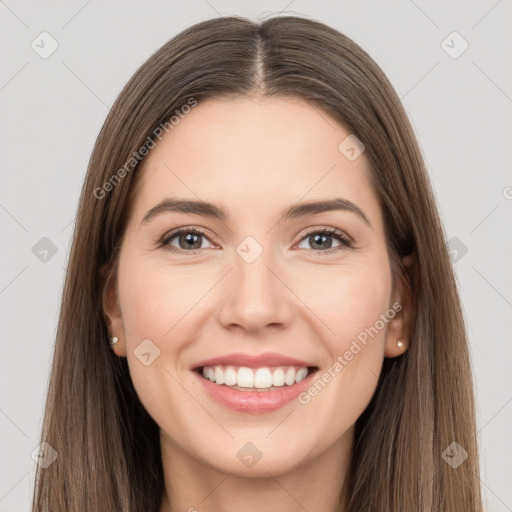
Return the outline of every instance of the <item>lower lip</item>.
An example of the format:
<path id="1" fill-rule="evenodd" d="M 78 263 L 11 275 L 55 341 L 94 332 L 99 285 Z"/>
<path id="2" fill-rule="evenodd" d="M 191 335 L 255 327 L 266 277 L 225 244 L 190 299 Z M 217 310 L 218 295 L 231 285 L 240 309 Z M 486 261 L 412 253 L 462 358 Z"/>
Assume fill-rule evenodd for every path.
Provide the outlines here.
<path id="1" fill-rule="evenodd" d="M 274 411 L 293 401 L 296 397 L 310 386 L 312 380 L 318 371 L 317 369 L 306 376 L 302 381 L 291 386 L 283 386 L 277 389 L 272 389 L 268 391 L 255 392 L 235 390 L 224 385 L 218 385 L 203 377 L 196 371 L 193 372 L 210 395 L 214 399 L 223 405 L 240 412 L 253 413 L 262 413 Z"/>

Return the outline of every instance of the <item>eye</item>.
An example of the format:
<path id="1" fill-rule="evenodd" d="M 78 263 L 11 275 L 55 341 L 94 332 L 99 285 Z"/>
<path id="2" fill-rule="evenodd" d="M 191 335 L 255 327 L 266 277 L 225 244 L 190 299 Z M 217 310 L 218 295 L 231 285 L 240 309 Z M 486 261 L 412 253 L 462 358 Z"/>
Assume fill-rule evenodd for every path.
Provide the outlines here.
<path id="1" fill-rule="evenodd" d="M 309 231 L 302 239 L 308 242 L 313 250 L 318 253 L 331 253 L 340 251 L 353 246 L 352 241 L 346 234 L 339 230 L 334 228 L 324 228 L 320 229 L 316 228 Z M 338 240 L 339 244 L 332 249 L 332 239 Z"/>
<path id="2" fill-rule="evenodd" d="M 160 246 L 165 248 L 171 252 L 192 255 L 199 254 L 199 250 L 204 249 L 203 242 L 209 239 L 204 232 L 196 228 L 181 228 L 166 235 L 160 242 Z M 352 241 L 346 234 L 339 230 L 334 228 L 319 228 L 309 230 L 302 239 L 310 243 L 312 250 L 318 253 L 331 253 L 340 251 L 353 246 Z M 332 239 L 338 240 L 338 245 L 333 247 L 332 243 Z"/>
<path id="3" fill-rule="evenodd" d="M 189 228 L 181 228 L 165 236 L 159 244 L 172 252 L 183 253 L 187 253 L 192 255 L 197 254 L 196 250 L 205 248 L 202 243 L 205 240 L 207 240 L 206 234 L 196 228 L 193 229 Z M 176 238 L 177 247 L 171 243 Z"/>

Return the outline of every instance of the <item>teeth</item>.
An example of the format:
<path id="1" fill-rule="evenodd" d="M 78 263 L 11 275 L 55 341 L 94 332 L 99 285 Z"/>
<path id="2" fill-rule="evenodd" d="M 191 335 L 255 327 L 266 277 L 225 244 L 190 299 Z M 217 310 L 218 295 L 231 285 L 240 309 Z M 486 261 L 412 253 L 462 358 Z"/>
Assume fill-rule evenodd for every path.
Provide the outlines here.
<path id="1" fill-rule="evenodd" d="M 237 386 L 242 387 L 250 388 L 254 387 L 254 372 L 249 368 L 243 367 L 239 367 L 237 375 Z"/>
<path id="2" fill-rule="evenodd" d="M 278 367 L 270 369 L 266 367 L 255 369 L 244 367 L 222 366 L 216 366 L 212 367 L 204 367 L 202 371 L 203 377 L 219 385 L 236 386 L 242 388 L 270 389 L 272 387 L 290 386 L 303 380 L 308 375 L 308 369 L 304 367 Z"/>
<path id="3" fill-rule="evenodd" d="M 282 368 L 277 368 L 274 372 L 272 376 L 272 385 L 275 387 L 279 387 L 283 386 L 285 381 L 285 377 L 284 372 Z"/>
<path id="4" fill-rule="evenodd" d="M 223 384 L 225 380 L 225 376 L 220 367 L 215 367 L 215 372 L 214 374 L 215 378 L 215 382 L 218 384 Z"/>
<path id="5" fill-rule="evenodd" d="M 234 368 L 230 366 L 225 369 L 224 376 L 224 384 L 229 385 L 236 385 L 237 383 L 237 373 L 234 369 Z"/>
<path id="6" fill-rule="evenodd" d="M 285 374 L 285 384 L 287 384 L 289 386 L 294 384 L 295 382 L 295 369 L 292 367 L 290 367 Z"/>
<path id="7" fill-rule="evenodd" d="M 306 377 L 308 372 L 307 368 L 301 368 L 296 374 L 295 380 L 296 382 L 300 382 L 302 380 Z"/>
<path id="8" fill-rule="evenodd" d="M 271 371 L 267 368 L 258 368 L 254 375 L 254 387 L 259 388 L 267 388 L 271 387 L 273 383 Z"/>

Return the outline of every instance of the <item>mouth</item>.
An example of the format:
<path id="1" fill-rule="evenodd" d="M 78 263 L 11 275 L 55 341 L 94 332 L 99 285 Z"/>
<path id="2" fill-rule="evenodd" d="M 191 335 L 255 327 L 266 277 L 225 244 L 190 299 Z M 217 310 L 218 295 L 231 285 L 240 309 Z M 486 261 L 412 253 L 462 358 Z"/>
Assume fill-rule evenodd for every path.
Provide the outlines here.
<path id="1" fill-rule="evenodd" d="M 205 366 L 196 368 L 195 371 L 204 379 L 209 381 L 218 386 L 222 386 L 239 391 L 246 392 L 263 392 L 279 390 L 284 387 L 290 387 L 302 381 L 317 371 L 319 367 L 313 366 L 304 367 L 302 366 L 283 366 L 252 368 L 240 366 L 226 365 L 217 365 L 213 366 Z"/>
<path id="2" fill-rule="evenodd" d="M 222 406 L 238 412 L 258 414 L 271 412 L 281 408 L 295 399 L 310 386 L 318 372 L 319 368 L 315 366 L 290 366 L 260 367 L 254 368 L 230 365 L 216 365 L 193 368 L 192 372 L 196 377 L 200 386 L 207 392 L 207 396 Z"/>

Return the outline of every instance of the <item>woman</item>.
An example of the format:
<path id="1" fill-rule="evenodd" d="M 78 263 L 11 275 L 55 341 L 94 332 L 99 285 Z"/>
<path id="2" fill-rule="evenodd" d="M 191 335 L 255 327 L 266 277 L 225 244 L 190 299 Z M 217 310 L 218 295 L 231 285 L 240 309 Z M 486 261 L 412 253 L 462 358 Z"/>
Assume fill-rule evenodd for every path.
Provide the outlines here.
<path id="1" fill-rule="evenodd" d="M 465 328 L 442 227 L 418 145 L 396 93 L 376 63 L 350 39 L 322 23 L 288 15 L 257 23 L 234 16 L 197 23 L 165 44 L 132 76 L 110 111 L 95 145 L 81 197 L 64 292 L 41 440 L 58 452 L 54 463 L 37 473 L 33 510 L 176 511 L 270 510 L 367 511 L 481 511 L 472 381 Z"/>

